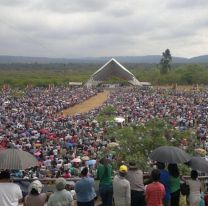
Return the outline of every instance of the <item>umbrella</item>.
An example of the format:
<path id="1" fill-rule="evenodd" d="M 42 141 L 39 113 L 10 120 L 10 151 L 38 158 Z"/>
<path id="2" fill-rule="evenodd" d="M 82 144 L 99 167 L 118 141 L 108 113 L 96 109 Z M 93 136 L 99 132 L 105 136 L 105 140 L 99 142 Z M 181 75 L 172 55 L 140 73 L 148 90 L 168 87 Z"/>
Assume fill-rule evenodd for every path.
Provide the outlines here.
<path id="1" fill-rule="evenodd" d="M 106 146 L 111 147 L 118 147 L 119 145 L 119 143 L 115 142 L 111 142 Z"/>
<path id="2" fill-rule="evenodd" d="M 89 165 L 94 165 L 96 162 L 97 161 L 93 159 L 91 160 L 86 161 L 86 164 Z"/>
<path id="3" fill-rule="evenodd" d="M 75 158 L 70 162 L 75 163 L 80 163 L 81 161 L 81 159 L 79 158 Z"/>
<path id="4" fill-rule="evenodd" d="M 0 151 L 0 169 L 22 170 L 32 167 L 34 167 L 38 165 L 38 163 L 35 157 L 31 154 L 27 152 L 21 150 L 13 149 L 5 149 L 7 150 Z"/>
<path id="5" fill-rule="evenodd" d="M 33 134 L 37 134 L 39 132 L 36 130 L 32 130 L 31 134 L 32 133 Z"/>
<path id="6" fill-rule="evenodd" d="M 118 123 L 123 123 L 125 120 L 125 118 L 121 117 L 115 117 L 114 120 Z"/>
<path id="7" fill-rule="evenodd" d="M 95 119 L 91 122 L 95 124 L 98 123 L 97 120 L 96 121 Z"/>
<path id="8" fill-rule="evenodd" d="M 50 132 L 46 129 L 42 129 L 38 131 L 42 134 L 48 134 Z"/>
<path id="9" fill-rule="evenodd" d="M 192 157 L 190 161 L 189 160 L 188 164 L 192 169 L 201 171 L 202 172 L 208 172 L 208 162 L 205 158 L 198 156 L 194 157 Z"/>
<path id="10" fill-rule="evenodd" d="M 37 151 L 39 152 L 34 153 L 35 156 L 40 156 L 41 154 L 41 152 Z"/>
<path id="11" fill-rule="evenodd" d="M 157 148 L 150 154 L 150 158 L 155 161 L 166 163 L 172 163 L 172 164 L 176 163 L 181 163 L 188 162 L 191 158 L 188 154 L 181 149 L 177 147 L 171 146 L 162 146 Z"/>
<path id="12" fill-rule="evenodd" d="M 83 156 L 81 159 L 84 161 L 86 161 L 90 159 L 88 156 Z"/>
<path id="13" fill-rule="evenodd" d="M 196 150 L 195 148 L 195 152 L 196 152 L 201 155 L 206 155 L 206 150 L 201 148 L 197 148 Z"/>

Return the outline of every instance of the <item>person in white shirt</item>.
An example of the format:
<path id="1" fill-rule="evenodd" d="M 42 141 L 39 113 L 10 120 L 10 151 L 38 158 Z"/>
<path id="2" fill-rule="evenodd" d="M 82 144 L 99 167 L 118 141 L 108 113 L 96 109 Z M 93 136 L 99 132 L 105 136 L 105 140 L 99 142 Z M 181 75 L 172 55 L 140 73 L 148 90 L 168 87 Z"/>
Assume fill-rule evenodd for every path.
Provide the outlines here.
<path id="1" fill-rule="evenodd" d="M 189 199 L 190 206 L 198 206 L 200 201 L 200 197 L 201 187 L 202 189 L 200 181 L 198 179 L 198 172 L 194 170 L 192 170 L 191 173 L 191 178 L 190 180 L 186 180 L 186 184 L 189 185 L 190 190 Z"/>
<path id="2" fill-rule="evenodd" d="M 128 169 L 126 165 L 121 165 L 119 169 L 119 174 L 114 177 L 113 182 L 113 193 L 115 204 L 115 206 L 130 206 L 131 204 L 131 193 L 130 184 L 128 180 L 126 178 L 127 173 Z"/>
<path id="3" fill-rule="evenodd" d="M 10 173 L 7 171 L 2 171 L 0 174 L 0 205 L 3 206 L 18 206 L 22 201 L 23 195 L 22 197 L 22 192 L 19 186 L 20 185 L 15 184 L 11 182 L 10 181 Z"/>

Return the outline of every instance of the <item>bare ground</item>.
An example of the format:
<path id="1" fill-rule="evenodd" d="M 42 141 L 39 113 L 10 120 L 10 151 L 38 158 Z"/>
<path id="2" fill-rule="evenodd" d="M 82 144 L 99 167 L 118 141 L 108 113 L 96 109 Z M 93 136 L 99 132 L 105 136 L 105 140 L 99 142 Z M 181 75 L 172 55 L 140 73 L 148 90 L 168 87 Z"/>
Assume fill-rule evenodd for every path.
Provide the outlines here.
<path id="1" fill-rule="evenodd" d="M 79 104 L 69 108 L 65 110 L 63 110 L 63 114 L 66 115 L 73 115 L 77 113 L 84 113 L 89 111 L 96 107 L 101 106 L 107 99 L 110 93 L 110 91 L 105 91 L 101 93 L 99 93 L 95 96 L 94 96 L 87 100 Z"/>

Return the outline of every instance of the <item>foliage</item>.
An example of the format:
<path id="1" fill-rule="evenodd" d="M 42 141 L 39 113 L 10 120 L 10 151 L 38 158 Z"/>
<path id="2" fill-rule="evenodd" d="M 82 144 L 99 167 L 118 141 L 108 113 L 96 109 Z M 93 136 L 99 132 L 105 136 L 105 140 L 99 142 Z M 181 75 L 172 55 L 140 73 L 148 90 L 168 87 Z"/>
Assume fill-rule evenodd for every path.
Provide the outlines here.
<path id="1" fill-rule="evenodd" d="M 122 159 L 127 161 L 132 160 L 136 161 L 139 166 L 146 172 L 150 167 L 150 163 L 149 154 L 156 148 L 163 145 L 169 145 L 181 147 L 188 150 L 186 151 L 192 154 L 195 147 L 196 146 L 192 144 L 192 140 L 197 138 L 193 137 L 189 131 L 181 132 L 175 129 L 169 124 L 165 120 L 159 119 L 152 119 L 144 124 L 134 125 L 130 127 L 117 128 L 111 129 L 108 135 L 116 137 L 116 138 L 119 143 L 119 147 L 113 149 L 116 151 L 116 155 L 118 159 Z M 183 143 L 182 139 L 186 139 L 188 146 L 186 147 L 181 143 Z"/>
<path id="2" fill-rule="evenodd" d="M 106 121 L 114 121 L 115 116 L 116 108 L 110 105 L 103 107 L 99 114 L 96 118 L 97 121 L 102 124 Z"/>
<path id="3" fill-rule="evenodd" d="M 14 87 L 26 87 L 27 85 L 40 86 L 48 86 L 48 84 L 62 85 L 66 85 L 70 81 L 74 81 L 85 82 L 89 79 L 90 75 L 98 69 L 101 66 L 97 64 L 80 64 L 75 64 L 0 64 L 0 87 L 5 84 L 8 84 Z M 141 81 L 146 81 L 150 82 L 154 85 L 162 85 L 173 84 L 177 83 L 179 85 L 204 84 L 208 84 L 208 66 L 205 64 L 196 64 L 172 65 L 171 70 L 165 74 L 161 74 L 157 66 L 153 64 L 126 64 L 125 66 Z M 121 82 L 124 84 L 128 83 L 126 81 L 118 78 L 112 77 L 106 82 L 115 83 Z"/>
<path id="4" fill-rule="evenodd" d="M 170 69 L 171 69 L 171 65 L 170 64 L 172 60 L 172 57 L 169 49 L 166 49 L 164 53 L 163 51 L 162 57 L 160 61 L 160 67 L 161 65 L 160 69 L 160 73 L 163 74 L 167 74 Z"/>

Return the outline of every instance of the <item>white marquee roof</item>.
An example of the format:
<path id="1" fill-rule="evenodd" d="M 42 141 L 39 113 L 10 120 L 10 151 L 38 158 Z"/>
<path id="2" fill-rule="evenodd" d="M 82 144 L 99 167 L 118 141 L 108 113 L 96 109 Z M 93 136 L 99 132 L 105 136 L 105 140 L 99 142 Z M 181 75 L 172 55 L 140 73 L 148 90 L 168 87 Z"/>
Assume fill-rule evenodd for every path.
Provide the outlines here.
<path id="1" fill-rule="evenodd" d="M 113 76 L 117 76 L 126 80 L 128 80 L 128 82 L 134 85 L 141 85 L 140 83 L 132 73 L 126 69 L 126 68 L 113 58 L 110 60 L 94 73 L 87 82 L 86 85 L 89 86 L 96 85 L 101 82 L 104 81 Z"/>

